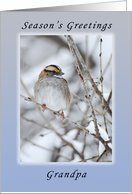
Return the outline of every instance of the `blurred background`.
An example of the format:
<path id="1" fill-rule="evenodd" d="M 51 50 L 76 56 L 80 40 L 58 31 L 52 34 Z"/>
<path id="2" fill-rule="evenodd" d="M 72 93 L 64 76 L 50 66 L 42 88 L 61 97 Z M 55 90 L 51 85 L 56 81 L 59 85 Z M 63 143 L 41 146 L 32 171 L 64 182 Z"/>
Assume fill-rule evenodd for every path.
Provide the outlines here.
<path id="1" fill-rule="evenodd" d="M 68 121 L 61 121 L 59 117 L 47 110 L 43 113 L 35 104 L 26 101 L 20 97 L 20 162 L 30 163 L 61 162 L 97 162 L 99 155 L 99 142 L 91 135 L 84 132 Z M 83 87 L 75 67 L 73 58 L 68 46 L 65 36 L 51 36 L 37 35 L 39 36 L 31 35 L 20 35 L 20 94 L 29 97 L 34 98 L 34 87 L 35 83 L 38 79 L 39 74 L 47 65 L 54 64 L 59 66 L 65 74 L 63 76 L 67 81 L 72 95 L 72 99 L 68 107 L 64 110 L 64 114 L 72 120 L 77 122 L 83 126 L 86 127 L 92 119 L 90 110 L 85 102 L 85 95 Z M 102 60 L 104 84 L 103 83 L 104 97 L 107 100 L 112 89 L 112 62 L 113 42 L 112 35 L 104 35 L 100 36 L 96 34 L 94 35 L 74 35 L 72 36 L 90 72 L 90 73 L 98 87 L 101 91 L 101 87 L 99 83 L 100 75 L 100 38 L 102 38 Z M 102 108 L 102 103 L 99 97 L 97 96 L 88 79 L 85 75 L 82 68 L 80 67 L 82 71 L 89 93 L 91 96 L 93 106 L 96 111 L 97 122 L 105 131 L 104 120 L 101 115 L 103 111 Z M 112 138 L 112 119 L 106 111 L 106 121 L 108 132 L 108 137 Z M 107 153 L 100 158 L 99 162 L 112 162 L 112 156 Z M 110 103 L 110 107 L 112 110 L 112 97 Z M 53 127 L 55 131 L 50 128 Z"/>

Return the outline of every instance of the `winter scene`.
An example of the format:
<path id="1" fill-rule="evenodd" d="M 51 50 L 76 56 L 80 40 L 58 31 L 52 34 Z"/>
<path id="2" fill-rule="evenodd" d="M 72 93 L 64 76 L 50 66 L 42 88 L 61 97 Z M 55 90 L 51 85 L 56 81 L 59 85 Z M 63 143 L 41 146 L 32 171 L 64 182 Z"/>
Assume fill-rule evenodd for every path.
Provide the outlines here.
<path id="1" fill-rule="evenodd" d="M 112 125 L 112 73 L 114 46 L 113 41 L 113 36 L 110 34 L 100 34 L 52 35 L 27 35 L 19 35 L 19 42 L 20 82 L 19 87 L 20 95 L 20 115 L 18 148 L 19 162 L 24 163 L 44 164 L 51 163 L 68 163 L 73 164 L 78 163 L 87 163 L 91 164 L 96 163 L 112 163 L 114 148 L 112 139 L 114 139 L 114 133 Z"/>

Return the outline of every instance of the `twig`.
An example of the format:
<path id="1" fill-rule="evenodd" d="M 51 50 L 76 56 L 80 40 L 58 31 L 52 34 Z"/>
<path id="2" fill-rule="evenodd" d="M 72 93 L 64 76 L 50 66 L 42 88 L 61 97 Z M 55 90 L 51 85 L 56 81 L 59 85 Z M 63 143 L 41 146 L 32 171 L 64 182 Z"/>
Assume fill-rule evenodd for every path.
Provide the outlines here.
<path id="1" fill-rule="evenodd" d="M 99 140 L 100 140 L 105 147 L 107 151 L 108 150 L 111 154 L 112 152 L 112 150 L 111 149 L 103 139 L 104 138 L 100 137 L 100 135 L 90 134 L 92 135 Z M 69 121 L 75 125 L 79 128 L 86 132 L 87 133 L 89 133 L 89 130 L 82 126 L 76 122 L 71 120 L 70 118 L 66 117 L 64 118 Z M 42 105 L 33 100 L 29 97 L 26 97 L 22 95 L 19 95 L 26 100 L 34 103 L 40 105 L 38 106 L 42 106 Z M 50 125 L 51 129 L 60 137 L 62 136 Z M 57 114 L 58 116 L 59 112 L 55 112 L 52 110 L 48 108 L 48 110 L 50 110 L 53 114 Z"/>
<path id="2" fill-rule="evenodd" d="M 84 138 L 84 142 L 82 152 L 83 157 L 84 157 L 84 153 L 86 145 L 86 134 L 85 132 Z"/>
<path id="3" fill-rule="evenodd" d="M 73 92 L 72 95 L 73 95 L 81 101 L 87 103 L 87 102 L 75 94 Z M 95 109 L 93 110 L 95 111 L 102 116 L 103 116 L 100 112 Z M 113 123 L 109 120 L 109 119 L 105 117 L 107 121 L 111 124 Z"/>
<path id="4" fill-rule="evenodd" d="M 72 144 L 64 139 L 61 135 L 62 134 L 60 134 L 53 128 L 52 127 L 53 130 L 62 140 L 63 141 L 73 148 L 76 153 L 83 159 L 83 158 L 82 154 L 78 152 Z M 65 119 L 70 121 L 77 126 L 83 130 L 88 133 L 89 131 L 85 128 L 79 124 L 75 122 L 68 118 L 65 118 Z M 37 105 L 42 106 L 42 105 L 34 100 L 33 101 L 30 97 L 26 97 L 22 95 L 19 95 L 27 101 L 29 101 L 35 103 Z M 56 112 L 48 108 L 47 109 L 53 113 L 54 114 L 60 115 L 59 114 L 59 112 Z"/>
<path id="5" fill-rule="evenodd" d="M 86 162 L 88 160 L 94 159 L 95 158 L 99 156 L 100 155 L 95 155 L 97 156 L 94 156 L 90 158 L 88 158 L 77 162 Z"/>
<path id="6" fill-rule="evenodd" d="M 27 88 L 22 80 L 22 78 L 20 78 L 21 83 L 26 92 L 27 92 L 28 96 L 32 97 Z"/>
<path id="7" fill-rule="evenodd" d="M 62 134 L 60 134 L 56 131 L 55 131 L 57 135 L 61 138 L 63 142 L 67 143 L 69 146 L 73 148 L 74 152 L 76 152 L 82 159 L 83 157 L 83 155 L 76 150 L 73 145 L 64 139 L 61 135 Z M 24 119 L 30 122 L 32 122 L 44 128 L 50 129 L 49 128 L 36 122 L 36 121 L 28 119 L 24 117 L 21 117 Z M 41 136 L 43 136 L 49 134 L 49 133 L 45 134 L 43 135 L 42 133 Z M 39 147 L 41 146 L 36 145 Z M 29 140 L 28 140 L 28 141 L 32 142 Z M 32 144 L 34 144 L 33 142 Z M 47 149 L 46 147 L 45 149 Z M 50 149 L 49 151 L 51 151 Z M 27 139 L 26 140 L 27 142 Z"/>
<path id="8" fill-rule="evenodd" d="M 79 128 L 74 138 L 74 140 L 77 140 L 78 136 L 79 136 L 80 132 L 81 129 Z"/>
<path id="9" fill-rule="evenodd" d="M 37 105 L 42 107 L 42 104 L 41 104 L 37 102 L 31 98 L 30 97 L 26 97 L 20 94 L 21 97 L 25 99 L 24 100 L 35 103 Z M 54 111 L 47 107 L 45 108 L 47 109 L 53 113 L 54 114 L 60 115 L 58 114 L 60 114 L 59 111 Z"/>
<path id="10" fill-rule="evenodd" d="M 103 77 L 105 73 L 110 64 L 112 58 L 112 54 L 111 53 L 110 58 L 108 62 L 103 71 L 102 75 Z M 95 82 L 97 83 L 96 86 L 99 87 L 97 86 L 101 83 L 99 82 Z M 92 98 L 94 96 L 94 92 L 96 91 L 93 90 Z M 100 80 L 100 79 L 99 78 L 99 80 Z"/>
<path id="11" fill-rule="evenodd" d="M 101 85 L 102 99 L 102 107 L 104 120 L 105 128 L 107 135 L 108 133 L 108 132 L 107 128 L 105 115 L 104 104 L 103 90 L 103 82 L 102 69 L 102 39 L 100 39 L 100 56 L 99 54 L 100 58 L 100 79 Z"/>
<path id="12" fill-rule="evenodd" d="M 94 109 L 99 115 L 103 116 L 100 112 L 95 109 Z M 108 122 L 112 125 L 112 123 L 109 119 L 105 117 Z"/>
<path id="13" fill-rule="evenodd" d="M 94 134 L 91 133 L 91 135 L 92 135 L 97 139 L 105 146 L 106 150 L 110 152 L 112 155 L 112 150 L 108 145 L 106 141 L 100 136 L 98 136 Z"/>
<path id="14" fill-rule="evenodd" d="M 110 100 L 112 96 L 112 88 L 111 91 L 107 100 L 108 105 L 110 102 Z"/>
<path id="15" fill-rule="evenodd" d="M 82 126 L 78 123 L 74 121 L 73 122 L 70 118 L 66 117 L 65 119 L 71 122 L 78 127 L 78 128 L 83 130 L 84 132 L 89 133 L 89 130 Z"/>
<path id="16" fill-rule="evenodd" d="M 29 122 L 31 122 L 43 128 L 45 128 L 49 130 L 52 130 L 50 128 L 35 121 L 31 119 L 29 119 L 25 117 L 21 116 L 21 118 Z M 68 124 L 65 124 L 57 128 L 56 130 L 58 130 L 69 125 L 70 125 L 70 123 L 66 123 Z M 44 134 L 39 135 L 41 136 L 44 136 L 49 134 L 55 131 L 52 131 L 54 130 L 51 131 Z"/>
<path id="17" fill-rule="evenodd" d="M 103 152 L 96 161 L 96 162 L 100 162 L 99 161 L 103 155 L 108 151 L 106 150 L 103 151 Z"/>
<path id="18" fill-rule="evenodd" d="M 79 63 L 81 60 L 82 59 L 78 58 L 77 52 L 79 52 L 75 46 L 73 42 L 73 40 L 71 36 L 65 36 L 67 37 L 67 41 L 71 52 L 73 56 L 76 68 L 81 81 L 85 92 L 85 95 L 88 106 L 90 106 L 93 119 L 96 133 L 97 136 L 100 136 L 99 131 L 97 124 L 97 122 L 94 111 L 90 97 L 92 96 L 88 95 L 88 91 L 85 84 L 84 79 L 81 72 L 79 65 Z"/>
<path id="19" fill-rule="evenodd" d="M 29 119 L 25 117 L 21 116 L 21 118 L 25 120 L 33 123 L 43 128 L 49 129 L 49 127 L 43 125 L 31 119 Z"/>
<path id="20" fill-rule="evenodd" d="M 56 155 L 64 158 L 70 161 L 72 159 L 67 158 L 67 157 L 57 153 L 57 152 L 54 151 L 50 149 L 43 146 L 41 146 L 35 143 L 30 140 L 27 139 L 23 139 L 28 142 L 29 142 L 33 145 L 45 150 L 49 151 Z"/>
<path id="21" fill-rule="evenodd" d="M 66 36 L 69 47 L 74 59 L 75 65 L 79 76 L 83 86 L 85 94 L 86 100 L 88 105 L 90 106 L 93 119 L 96 135 L 94 133 L 94 137 L 101 141 L 106 148 L 110 153 L 112 153 L 112 149 L 111 149 L 100 135 L 99 130 L 97 124 L 97 119 L 96 119 L 94 111 L 90 97 L 92 96 L 88 95 L 88 92 L 85 84 L 84 79 L 81 72 L 79 65 L 80 62 L 84 68 L 84 72 L 86 69 L 86 65 L 84 65 L 84 62 L 75 44 L 71 36 L 67 35 L 69 36 Z M 87 77 L 89 77 L 93 80 L 90 74 L 88 70 L 88 73 L 90 76 Z M 83 61 L 83 65 L 82 62 Z M 102 97 L 102 94 L 101 95 Z"/>
<path id="22" fill-rule="evenodd" d="M 81 109 L 79 105 L 75 99 L 73 98 L 74 103 L 75 103 L 82 114 L 83 116 L 84 114 Z"/>
<path id="23" fill-rule="evenodd" d="M 71 92 L 71 94 L 77 98 L 81 101 L 87 103 L 86 101 L 75 94 Z"/>
<path id="24" fill-rule="evenodd" d="M 75 60 L 79 60 L 79 61 L 83 68 L 91 84 L 98 96 L 102 99 L 102 94 L 101 92 L 97 87 L 87 68 L 81 55 L 80 56 L 80 51 L 79 53 L 78 49 L 75 44 L 71 36 L 69 35 L 67 36 L 66 36 L 69 47 L 73 56 L 74 56 L 74 60 L 77 61 Z M 104 105 L 105 105 L 104 107 L 108 112 L 110 115 L 111 116 L 112 116 L 112 112 L 110 108 L 105 99 L 104 100 Z M 76 55 L 74 54 L 75 52 L 76 54 Z M 78 72 L 78 69 L 77 70 Z"/>
<path id="25" fill-rule="evenodd" d="M 63 142 L 67 143 L 67 145 L 73 148 L 74 152 L 78 154 L 80 157 L 80 158 L 84 159 L 83 155 L 81 154 L 83 153 L 78 152 L 78 151 L 73 145 L 73 144 L 64 139 L 61 135 L 57 132 L 60 137 L 61 138 Z"/>
<path id="26" fill-rule="evenodd" d="M 77 151 L 79 150 L 76 150 L 72 144 L 64 139 L 61 135 L 61 134 L 58 133 L 54 128 L 55 127 L 51 127 L 53 126 L 48 122 L 47 118 L 46 121 L 51 128 L 61 139 L 63 141 L 73 148 L 76 153 L 83 159 L 83 158 L 82 154 Z M 30 97 L 26 97 L 20 94 L 21 97 L 25 99 L 25 100 L 33 103 L 38 106 L 42 106 L 43 105 L 39 103 L 34 100 Z M 71 122 L 73 123 L 79 127 L 81 127 L 81 129 L 86 130 L 84 131 L 88 133 L 89 131 L 88 130 L 77 123 L 68 118 L 65 119 L 72 121 Z M 54 114 L 58 115 L 58 117 L 60 113 L 52 110 L 48 108 L 46 108 Z M 30 92 L 29 94 L 28 90 L 25 91 L 30 95 Z M 24 88 L 26 89 L 26 85 Z M 24 87 L 24 82 L 23 85 Z M 43 118 L 45 119 L 44 116 Z"/>
<path id="27" fill-rule="evenodd" d="M 43 119 L 51 129 L 54 129 L 50 122 L 49 121 L 40 110 L 39 107 L 38 108 L 39 102 L 38 104 L 38 105 L 37 105 L 35 101 L 34 100 L 34 105 L 36 109 L 42 117 Z M 22 80 L 21 78 L 21 81 L 22 85 L 27 93 L 30 97 L 26 97 L 22 95 L 19 95 L 24 98 L 25 98 L 29 101 L 30 101 L 32 100 L 30 100 L 32 96 L 31 95 L 28 90 L 26 86 Z M 33 102 L 33 100 L 31 101 Z M 40 105 L 40 106 L 41 106 L 42 105 Z"/>
<path id="28" fill-rule="evenodd" d="M 79 128 L 83 130 L 88 133 L 89 131 L 87 129 L 76 122 L 71 120 L 70 118 L 66 117 L 65 116 L 65 120 L 67 120 L 71 122 L 77 126 Z M 25 100 L 36 104 L 37 105 L 42 106 L 42 105 L 34 100 L 33 101 L 30 97 L 26 97 L 22 95 L 20 95 L 21 97 L 25 99 Z M 59 115 L 60 113 L 52 110 L 48 108 L 46 108 L 54 114 Z"/>

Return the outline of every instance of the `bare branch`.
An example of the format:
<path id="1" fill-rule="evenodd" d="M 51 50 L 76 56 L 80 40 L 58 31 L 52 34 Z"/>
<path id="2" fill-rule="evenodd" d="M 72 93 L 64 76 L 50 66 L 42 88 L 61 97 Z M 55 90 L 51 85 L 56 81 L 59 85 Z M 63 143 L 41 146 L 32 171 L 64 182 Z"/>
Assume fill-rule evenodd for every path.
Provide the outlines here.
<path id="1" fill-rule="evenodd" d="M 96 134 L 90 134 L 92 135 L 97 139 L 105 146 L 106 150 L 110 152 L 112 155 L 112 150 L 108 145 L 106 141 L 100 136 L 94 135 Z"/>
<path id="2" fill-rule="evenodd" d="M 103 90 L 103 82 L 102 69 L 102 39 L 100 39 L 100 56 L 99 54 L 100 58 L 100 79 L 101 85 L 102 99 L 102 106 L 104 121 L 105 128 L 107 135 L 108 133 L 108 132 L 107 128 L 105 115 L 104 104 Z"/>
<path id="3" fill-rule="evenodd" d="M 79 60 L 79 62 L 82 66 L 91 84 L 98 96 L 102 99 L 102 94 L 101 92 L 97 87 L 93 79 L 90 74 L 90 73 L 87 68 L 81 55 L 80 54 L 80 53 L 73 40 L 71 36 L 70 35 L 66 36 L 69 47 L 74 58 L 75 62 L 76 65 L 76 61 L 78 62 Z M 104 107 L 108 112 L 110 115 L 111 116 L 112 116 L 112 112 L 110 108 L 105 99 L 104 100 L 104 105 L 105 105 Z M 79 69 L 80 71 L 80 68 Z M 78 69 L 77 70 L 78 72 Z"/>
<path id="4" fill-rule="evenodd" d="M 27 88 L 22 80 L 22 78 L 20 78 L 21 83 L 26 92 L 27 92 L 28 96 L 32 97 Z"/>
<path id="5" fill-rule="evenodd" d="M 90 64 L 93 62 L 95 66 L 95 62 L 93 57 L 88 55 L 88 36 L 86 36 L 85 45 L 87 47 L 84 47 L 85 51 L 81 52 L 80 47 L 77 48 L 71 36 L 66 36 L 69 47 L 71 52 L 73 56 L 75 63 L 76 68 L 72 69 L 70 79 L 68 79 L 68 84 L 72 83 L 76 81 L 77 77 L 73 80 L 72 76 L 73 77 L 76 73 L 76 69 L 80 79 L 78 83 L 79 83 L 76 93 L 77 94 L 73 94 L 73 100 L 70 104 L 69 108 L 67 110 L 67 115 L 65 118 L 64 122 L 55 119 L 55 115 L 58 116 L 60 115 L 60 111 L 55 111 L 48 108 L 43 114 L 42 109 L 42 104 L 38 103 L 30 93 L 27 87 L 23 82 L 20 77 L 21 84 L 27 93 L 27 97 L 22 95 L 20 95 L 23 99 L 27 101 L 22 109 L 22 113 L 20 117 L 26 121 L 35 124 L 37 128 L 35 128 L 27 134 L 22 130 L 22 135 L 26 135 L 26 139 L 22 139 L 22 143 L 30 142 L 33 145 L 51 152 L 53 153 L 51 161 L 56 161 L 57 163 L 59 157 L 63 157 L 60 153 L 65 150 L 69 145 L 72 152 L 70 158 L 64 155 L 64 157 L 66 160 L 70 161 L 74 159 L 75 153 L 81 158 L 79 162 L 84 162 L 94 159 L 93 161 L 100 160 L 100 155 L 95 156 L 96 152 L 92 154 L 93 157 L 86 158 L 85 152 L 88 146 L 86 141 L 86 137 L 87 133 L 95 138 L 104 145 L 106 152 L 112 153 L 112 149 L 108 146 L 113 142 L 110 140 L 106 141 L 101 137 L 103 137 L 99 127 L 99 122 L 103 122 L 102 121 L 103 116 L 111 125 L 113 123 L 108 119 L 104 116 L 108 116 L 106 110 L 112 117 L 112 112 L 109 103 L 111 98 L 109 94 L 108 100 L 105 100 L 103 94 L 103 85 L 102 87 L 98 89 L 97 82 L 94 80 L 99 78 L 93 79 L 90 74 L 89 71 Z M 49 149 L 35 143 L 32 141 L 32 137 L 37 134 L 41 136 L 45 136 L 52 133 L 54 137 L 58 136 L 60 138 L 60 142 L 59 146 Z M 34 111 L 34 106 L 43 118 L 40 122 L 36 120 L 31 117 L 26 117 L 28 108 L 24 108 L 28 102 L 33 103 L 33 106 L 28 106 L 32 108 L 30 108 L 30 115 L 34 114 L 32 110 Z M 92 100 L 90 88 L 95 91 L 100 98 L 99 101 Z M 91 121 L 95 122 L 94 123 L 93 127 L 95 130 L 94 134 L 91 134 L 88 126 Z M 82 141 L 82 149 L 79 151 L 76 146 L 75 140 Z M 101 112 L 102 108 L 100 111 L 95 110 L 93 104 L 98 107 L 101 103 L 102 100 L 103 111 Z M 94 49 L 95 50 L 99 44 L 99 36 L 95 46 Z M 69 117 L 73 116 L 73 119 L 76 115 L 78 114 L 76 119 L 73 120 Z M 92 143 L 97 147 L 97 141 L 93 141 Z M 40 121 L 41 117 L 38 115 L 36 115 Z M 103 73 L 101 72 L 100 78 L 103 77 Z M 66 137 L 71 134 L 71 139 Z M 24 124 L 25 127 L 25 121 L 21 120 Z M 108 65 L 110 64 L 111 58 L 108 63 Z M 81 83 L 83 87 L 83 92 L 82 90 Z M 43 130 L 45 127 L 47 130 Z M 62 146 L 64 150 L 61 150 Z M 51 112 L 46 115 L 49 111 Z M 66 47 L 66 42 L 64 42 Z M 94 60 L 91 62 L 92 58 Z M 102 85 L 104 84 L 102 80 Z M 77 111 L 75 114 L 75 109 Z M 84 133 L 81 131 L 83 129 Z M 44 134 L 40 134 L 40 132 Z M 112 97 L 112 90 L 111 95 Z M 92 152 L 92 145 L 91 150 Z M 50 115 L 51 116 L 45 116 Z"/>
<path id="6" fill-rule="evenodd" d="M 23 139 L 28 142 L 29 142 L 33 145 L 40 148 L 51 152 L 55 155 L 60 156 L 58 157 L 62 157 L 70 161 L 72 159 L 67 158 L 67 157 L 57 153 L 57 152 L 54 151 L 50 149 L 43 146 L 39 145 L 35 143 L 30 140 L 26 139 Z"/>
<path id="7" fill-rule="evenodd" d="M 112 152 L 111 148 L 107 145 L 107 141 L 106 143 L 103 138 L 96 134 L 97 135 L 94 134 L 90 134 L 92 135 L 96 138 L 102 142 L 106 149 L 107 150 L 111 153 L 112 153 Z M 81 129 L 87 133 L 89 133 L 89 130 L 82 126 L 78 123 L 74 121 L 73 122 L 70 118 L 66 117 L 65 119 L 69 121 L 75 125 L 80 129 Z M 42 105 L 33 100 L 29 97 L 26 97 L 22 95 L 19 95 L 26 100 L 34 103 L 40 105 L 38 106 L 42 106 Z M 61 136 L 50 124 L 51 129 L 60 137 Z M 53 110 L 49 109 L 47 110 L 50 110 L 53 114 L 57 114 L 58 116 L 59 112 L 54 112 Z"/>
<path id="8" fill-rule="evenodd" d="M 112 96 L 112 88 L 111 91 L 107 100 L 108 105 L 110 102 L 110 100 Z"/>
<path id="9" fill-rule="evenodd" d="M 43 125 L 31 119 L 29 119 L 25 117 L 21 116 L 21 118 L 25 120 L 33 123 L 43 128 L 49 129 L 49 127 Z"/>
<path id="10" fill-rule="evenodd" d="M 75 65 L 79 76 L 83 86 L 85 94 L 86 99 L 88 106 L 90 106 L 93 119 L 95 129 L 96 133 L 96 136 L 94 133 L 95 138 L 96 138 L 101 141 L 106 148 L 111 153 L 112 153 L 112 149 L 111 149 L 100 135 L 99 130 L 97 124 L 97 119 L 96 119 L 94 111 L 90 97 L 92 96 L 88 95 L 88 92 L 85 84 L 84 79 L 79 66 L 79 63 L 81 63 L 84 69 L 84 70 L 87 74 L 88 78 L 91 78 L 89 79 L 93 80 L 89 72 L 90 71 L 85 71 L 87 70 L 83 60 L 73 40 L 71 36 L 67 35 L 69 36 L 66 36 L 69 47 L 74 59 Z M 102 93 L 100 92 L 101 93 L 101 97 L 102 97 Z M 94 84 L 96 85 L 95 82 Z"/>
<path id="11" fill-rule="evenodd" d="M 75 94 L 73 92 L 72 95 L 79 99 L 81 101 L 87 103 L 87 102 Z M 100 112 L 95 109 L 93 110 L 96 111 L 99 115 L 103 116 Z M 111 124 L 113 123 L 109 120 L 109 119 L 105 117 L 107 121 Z M 73 96 L 73 98 L 74 98 L 74 97 Z M 90 116 L 89 115 L 89 117 L 90 117 Z"/>
<path id="12" fill-rule="evenodd" d="M 84 87 L 85 95 L 88 106 L 90 106 L 93 119 L 94 123 L 95 129 L 97 136 L 100 136 L 99 131 L 97 124 L 97 122 L 94 111 L 90 97 L 92 96 L 88 95 L 88 91 L 85 84 L 84 79 L 79 66 L 79 62 L 82 60 L 79 58 L 78 57 L 78 52 L 77 47 L 75 47 L 73 40 L 71 36 L 66 36 L 69 47 L 74 59 L 75 65 L 79 76 L 83 86 Z"/>
<path id="13" fill-rule="evenodd" d="M 93 159 L 99 156 L 97 155 L 95 156 L 94 156 L 90 158 L 88 158 L 77 162 L 87 162 L 85 161 Z"/>
<path id="14" fill-rule="evenodd" d="M 42 105 L 38 104 L 40 103 L 36 104 L 37 102 L 34 101 L 30 98 L 32 98 L 32 97 L 28 90 L 26 86 L 22 80 L 21 78 L 21 81 L 22 85 L 27 93 L 30 97 L 26 97 L 22 95 L 19 95 L 25 99 L 25 100 L 30 101 L 32 100 L 32 102 L 34 102 L 34 105 L 36 109 L 42 117 L 43 119 L 52 130 L 53 128 L 53 127 L 49 121 L 40 110 L 39 107 L 40 106 Z M 38 105 L 39 105 L 39 106 L 38 107 Z"/>
<path id="15" fill-rule="evenodd" d="M 86 145 L 86 134 L 85 132 L 84 138 L 84 142 L 82 152 L 83 157 L 84 155 L 84 153 Z"/>
<path id="16" fill-rule="evenodd" d="M 71 92 L 71 94 L 77 98 L 81 101 L 87 103 L 86 101 L 75 94 Z"/>
<path id="17" fill-rule="evenodd" d="M 99 161 L 104 154 L 108 152 L 106 151 L 105 149 L 101 155 L 100 155 L 96 161 L 96 162 L 100 162 Z"/>
<path id="18" fill-rule="evenodd" d="M 94 109 L 99 115 L 103 116 L 100 112 L 95 109 Z M 112 125 L 112 123 L 109 119 L 105 117 L 108 122 Z"/>

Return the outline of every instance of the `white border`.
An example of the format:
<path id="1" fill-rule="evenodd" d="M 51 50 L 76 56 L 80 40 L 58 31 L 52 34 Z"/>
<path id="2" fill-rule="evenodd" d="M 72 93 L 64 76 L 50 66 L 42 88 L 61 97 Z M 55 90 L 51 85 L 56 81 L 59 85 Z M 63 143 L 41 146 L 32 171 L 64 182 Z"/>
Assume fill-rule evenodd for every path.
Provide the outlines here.
<path id="1" fill-rule="evenodd" d="M 69 166 L 69 165 L 78 167 L 84 165 L 92 166 L 97 165 L 106 165 L 110 166 L 115 164 L 115 123 L 114 118 L 115 120 L 115 113 L 114 115 L 115 109 L 114 110 L 115 104 L 115 90 L 114 86 L 115 80 L 114 68 L 115 60 L 115 43 L 114 45 L 115 39 L 115 34 L 113 33 L 102 32 L 102 34 L 94 32 L 92 33 L 82 33 L 78 32 L 74 33 L 70 33 L 70 35 L 94 35 L 101 35 L 99 36 L 108 35 L 112 35 L 112 46 L 113 50 L 112 55 L 112 162 L 98 162 L 92 163 L 80 162 L 82 163 L 74 162 L 75 163 L 69 162 L 47 162 L 43 163 L 35 162 L 20 162 L 20 37 L 22 35 L 36 36 L 43 35 L 47 36 L 46 35 L 50 36 L 55 35 L 53 36 L 65 35 L 69 35 L 68 31 L 64 34 L 65 33 L 49 33 L 51 34 L 45 33 L 18 33 L 17 40 L 18 49 L 17 50 L 17 57 L 18 55 L 17 62 L 17 70 L 18 74 L 17 77 L 18 79 L 16 83 L 17 83 L 18 98 L 17 103 L 18 101 L 18 111 L 17 109 L 18 115 L 18 120 L 19 122 L 17 122 L 18 130 L 17 128 L 18 132 L 17 138 L 18 136 L 17 145 L 18 145 L 17 152 L 17 162 L 20 166 L 29 165 L 27 166 L 34 165 L 42 165 L 40 166 L 49 165 L 53 166 L 60 165 L 64 165 Z"/>

